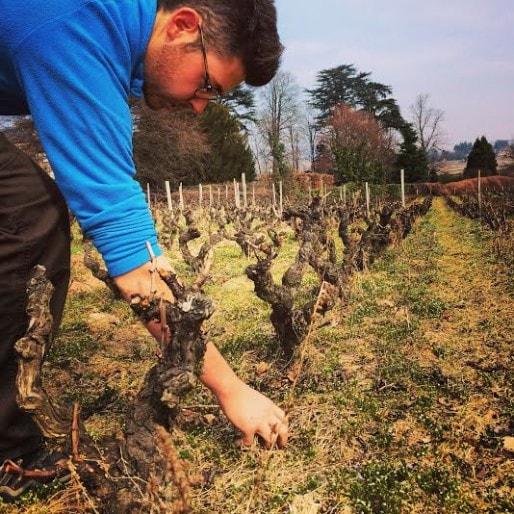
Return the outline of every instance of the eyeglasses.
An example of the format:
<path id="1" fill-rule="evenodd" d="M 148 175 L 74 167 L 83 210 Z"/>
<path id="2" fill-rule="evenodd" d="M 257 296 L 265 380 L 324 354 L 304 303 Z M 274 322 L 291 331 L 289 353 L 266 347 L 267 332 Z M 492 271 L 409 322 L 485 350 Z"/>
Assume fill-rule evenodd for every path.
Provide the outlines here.
<path id="1" fill-rule="evenodd" d="M 207 55 L 206 51 L 205 42 L 201 25 L 198 25 L 200 36 L 201 47 L 204 61 L 205 76 L 204 77 L 204 83 L 203 87 L 196 89 L 194 96 L 197 98 L 206 100 L 213 101 L 220 99 L 222 95 L 220 88 L 213 85 L 208 71 Z"/>

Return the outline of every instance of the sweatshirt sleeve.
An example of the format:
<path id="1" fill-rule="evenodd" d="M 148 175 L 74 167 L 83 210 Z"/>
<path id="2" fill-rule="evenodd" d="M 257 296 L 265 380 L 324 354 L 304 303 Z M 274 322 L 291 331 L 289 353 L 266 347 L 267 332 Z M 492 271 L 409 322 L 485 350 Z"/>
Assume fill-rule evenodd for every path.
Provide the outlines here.
<path id="1" fill-rule="evenodd" d="M 131 76 L 134 65 L 134 56 L 125 34 L 107 14 L 84 10 L 40 27 L 19 45 L 16 57 L 18 79 L 25 93 L 35 125 L 52 168 L 58 185 L 85 233 L 91 238 L 103 257 L 110 274 L 116 276 L 128 272 L 150 260 L 145 242 L 150 242 L 157 256 L 162 253 L 157 244 L 156 230 L 142 188 L 134 178 L 135 172 L 132 154 L 132 121 L 128 104 Z"/>

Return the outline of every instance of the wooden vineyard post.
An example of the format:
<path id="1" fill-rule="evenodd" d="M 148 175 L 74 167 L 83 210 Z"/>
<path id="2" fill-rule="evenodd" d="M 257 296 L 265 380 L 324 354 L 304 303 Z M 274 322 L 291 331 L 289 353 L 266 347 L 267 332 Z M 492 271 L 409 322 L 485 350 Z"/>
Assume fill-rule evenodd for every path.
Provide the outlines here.
<path id="1" fill-rule="evenodd" d="M 252 207 L 255 207 L 255 185 L 256 184 L 252 183 Z"/>
<path id="2" fill-rule="evenodd" d="M 274 209 L 276 209 L 276 189 L 275 184 L 276 183 L 272 182 L 272 204 Z"/>
<path id="3" fill-rule="evenodd" d="M 369 184 L 367 181 L 365 184 L 366 206 L 366 210 L 367 216 L 369 219 L 370 215 L 370 195 Z"/>
<path id="4" fill-rule="evenodd" d="M 211 209 L 213 204 L 213 196 L 212 187 L 213 186 L 209 185 L 209 209 Z"/>
<path id="5" fill-rule="evenodd" d="M 229 196 L 229 186 L 227 182 L 225 185 L 225 203 L 228 204 Z"/>
<path id="6" fill-rule="evenodd" d="M 241 205 L 240 204 L 240 198 L 239 183 L 234 179 L 233 178 L 234 195 L 235 205 L 237 209 L 239 209 Z"/>
<path id="7" fill-rule="evenodd" d="M 169 181 L 165 181 L 165 186 L 167 199 L 168 205 L 168 210 L 171 212 L 173 212 L 172 200 L 171 195 L 170 185 Z"/>
<path id="8" fill-rule="evenodd" d="M 247 196 L 247 192 L 246 177 L 245 173 L 242 173 L 241 176 L 241 180 L 243 196 L 243 207 L 246 209 L 248 207 Z"/>
<path id="9" fill-rule="evenodd" d="M 203 209 L 203 188 L 202 184 L 199 184 L 199 210 L 202 211 Z"/>
<path id="10" fill-rule="evenodd" d="M 183 188 L 182 183 L 180 183 L 179 188 L 179 208 L 182 213 L 184 210 L 184 205 L 183 192 Z"/>
<path id="11" fill-rule="evenodd" d="M 346 207 L 347 199 L 347 187 L 345 183 L 343 186 L 343 203 Z"/>
<path id="12" fill-rule="evenodd" d="M 401 192 L 401 198 L 402 206 L 404 209 L 406 204 L 405 201 L 405 176 L 404 169 L 401 169 L 400 172 Z"/>
<path id="13" fill-rule="evenodd" d="M 218 194 L 217 197 L 218 195 L 217 202 L 219 208 L 221 205 L 221 189 L 219 185 L 217 189 Z"/>

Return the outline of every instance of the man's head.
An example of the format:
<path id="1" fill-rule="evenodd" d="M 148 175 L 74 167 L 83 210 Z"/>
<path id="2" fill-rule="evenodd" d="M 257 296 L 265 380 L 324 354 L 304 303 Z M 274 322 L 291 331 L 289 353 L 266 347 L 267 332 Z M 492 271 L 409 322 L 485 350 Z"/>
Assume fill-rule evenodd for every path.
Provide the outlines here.
<path id="1" fill-rule="evenodd" d="M 181 106 L 187 104 L 196 111 L 201 111 L 207 104 L 207 99 L 196 96 L 196 91 L 210 84 L 222 94 L 236 86 L 244 80 L 249 85 L 260 86 L 269 82 L 277 72 L 283 48 L 278 37 L 276 22 L 276 11 L 272 0 L 158 0 L 158 13 L 145 60 L 145 99 L 152 108 Z"/>

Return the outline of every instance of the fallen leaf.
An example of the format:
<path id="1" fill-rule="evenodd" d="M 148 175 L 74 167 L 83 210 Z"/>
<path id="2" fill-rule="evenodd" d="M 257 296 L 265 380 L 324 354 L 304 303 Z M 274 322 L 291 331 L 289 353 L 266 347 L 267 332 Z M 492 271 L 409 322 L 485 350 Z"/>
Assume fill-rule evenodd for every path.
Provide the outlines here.
<path id="1" fill-rule="evenodd" d="M 256 365 L 256 373 L 260 375 L 265 373 L 269 370 L 270 366 L 271 365 L 266 362 L 262 361 Z"/>
<path id="2" fill-rule="evenodd" d="M 322 506 L 316 501 L 313 493 L 309 493 L 304 495 L 298 495 L 294 497 L 290 506 L 290 514 L 317 514 Z"/>
<path id="3" fill-rule="evenodd" d="M 503 440 L 503 448 L 504 450 L 509 452 L 514 453 L 514 437 L 504 437 Z"/>
<path id="4" fill-rule="evenodd" d="M 212 414 L 207 414 L 203 416 L 208 425 L 211 426 L 214 422 L 216 418 L 216 416 Z"/>
<path id="5" fill-rule="evenodd" d="M 295 382 L 295 381 L 298 377 L 301 370 L 301 366 L 300 362 L 295 362 L 290 368 L 287 374 L 287 378 L 288 378 L 290 382 Z"/>

